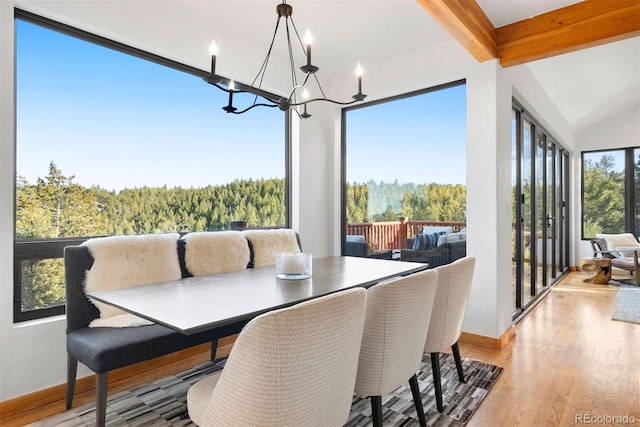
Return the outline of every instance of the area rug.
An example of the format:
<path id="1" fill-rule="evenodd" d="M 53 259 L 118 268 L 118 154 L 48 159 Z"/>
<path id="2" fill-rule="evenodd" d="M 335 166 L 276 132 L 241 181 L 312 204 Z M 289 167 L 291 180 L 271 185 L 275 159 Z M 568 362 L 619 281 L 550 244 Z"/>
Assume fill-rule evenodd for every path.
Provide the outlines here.
<path id="1" fill-rule="evenodd" d="M 612 315 L 612 319 L 615 320 L 640 324 L 640 287 L 631 285 L 626 285 L 622 284 L 617 293 L 614 308 Z"/>
<path id="2" fill-rule="evenodd" d="M 195 426 L 188 418 L 186 410 L 186 394 L 189 387 L 194 383 L 223 367 L 225 360 L 216 362 L 206 363 L 179 374 L 166 377 L 155 382 L 109 396 L 107 404 L 106 425 L 113 426 Z M 464 426 L 500 375 L 503 369 L 499 367 L 468 359 L 463 359 L 463 367 L 467 380 L 467 384 L 461 384 L 458 380 L 453 357 L 449 354 L 440 354 L 443 395 L 445 410 L 442 414 L 437 413 L 431 371 L 430 358 L 428 354 L 423 358 L 422 368 L 417 375 L 428 426 Z M 383 397 L 383 418 L 385 427 L 419 426 L 410 390 L 408 384 L 399 388 L 389 395 Z M 95 404 L 88 404 L 32 424 L 30 426 L 59 427 L 91 426 L 95 424 Z M 352 427 L 371 425 L 371 412 L 369 399 L 355 397 L 347 426 Z"/>

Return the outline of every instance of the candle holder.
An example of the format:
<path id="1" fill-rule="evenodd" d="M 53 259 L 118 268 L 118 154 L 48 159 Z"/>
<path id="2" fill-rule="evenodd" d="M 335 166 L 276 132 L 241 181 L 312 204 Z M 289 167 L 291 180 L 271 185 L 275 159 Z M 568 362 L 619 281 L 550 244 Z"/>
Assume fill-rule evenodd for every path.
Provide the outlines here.
<path id="1" fill-rule="evenodd" d="M 305 279 L 311 277 L 312 273 L 312 255 L 308 253 L 276 253 L 276 277 L 281 279 L 296 280 Z"/>

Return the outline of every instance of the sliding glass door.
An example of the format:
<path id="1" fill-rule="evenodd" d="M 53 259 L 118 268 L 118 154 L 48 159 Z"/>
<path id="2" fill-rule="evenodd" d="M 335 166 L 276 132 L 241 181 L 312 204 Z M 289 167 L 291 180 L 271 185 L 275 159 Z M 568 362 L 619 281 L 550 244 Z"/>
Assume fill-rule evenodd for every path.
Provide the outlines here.
<path id="1" fill-rule="evenodd" d="M 567 213 L 568 181 L 567 177 L 568 153 L 523 109 L 516 105 L 512 114 L 512 191 L 514 196 L 513 205 L 513 277 L 512 275 L 514 317 L 518 316 L 552 284 L 556 282 L 568 269 L 569 264 L 568 249 L 568 218 Z"/>

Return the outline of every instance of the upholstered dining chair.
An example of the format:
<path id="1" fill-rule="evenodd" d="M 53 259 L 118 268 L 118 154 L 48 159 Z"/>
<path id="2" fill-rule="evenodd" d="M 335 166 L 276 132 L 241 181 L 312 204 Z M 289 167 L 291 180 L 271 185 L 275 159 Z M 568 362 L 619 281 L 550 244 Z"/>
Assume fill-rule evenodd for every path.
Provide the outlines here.
<path id="1" fill-rule="evenodd" d="M 455 361 L 459 379 L 462 383 L 466 382 L 463 371 L 458 342 L 462 329 L 462 325 L 468 303 L 475 264 L 475 257 L 464 257 L 449 264 L 436 268 L 438 275 L 436 294 L 424 348 L 425 353 L 430 353 L 431 359 L 437 408 L 440 413 L 444 410 L 443 404 L 439 357 L 439 351 L 451 346 Z"/>
<path id="2" fill-rule="evenodd" d="M 365 325 L 359 359 L 355 390 L 355 394 L 362 396 L 369 396 L 371 400 L 373 427 L 382 426 L 382 395 L 388 394 L 407 381 L 410 385 L 418 418 L 421 426 L 426 426 L 425 418 L 416 374 L 420 367 L 427 332 L 437 286 L 437 270 L 428 270 L 377 284 L 367 290 L 367 307 Z"/>
<path id="3" fill-rule="evenodd" d="M 342 426 L 347 421 L 351 406 L 366 310 L 366 289 L 355 288 L 308 301 L 286 308 L 269 312 L 257 317 L 247 324 L 238 337 L 223 369 L 193 385 L 187 393 L 188 410 L 191 420 L 201 426 Z"/>

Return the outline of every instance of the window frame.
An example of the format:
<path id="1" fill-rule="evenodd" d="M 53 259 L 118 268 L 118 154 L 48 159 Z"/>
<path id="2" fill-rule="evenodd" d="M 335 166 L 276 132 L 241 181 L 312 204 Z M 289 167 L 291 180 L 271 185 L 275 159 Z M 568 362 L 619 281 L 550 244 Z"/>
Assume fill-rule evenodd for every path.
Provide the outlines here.
<path id="1" fill-rule="evenodd" d="M 341 254 L 344 255 L 346 250 L 347 210 L 347 112 L 365 108 L 426 94 L 459 86 L 467 85 L 466 79 L 458 80 L 393 96 L 372 101 L 348 107 L 342 108 L 341 113 L 341 187 L 341 228 L 340 232 L 341 244 Z"/>
<path id="2" fill-rule="evenodd" d="M 22 272 L 21 265 L 23 261 L 31 261 L 63 258 L 65 246 L 78 245 L 91 238 L 104 236 L 74 237 L 67 237 L 50 239 L 16 240 L 17 199 L 16 163 L 17 149 L 17 132 L 14 133 L 13 232 L 13 322 L 16 323 L 65 314 L 65 304 L 28 311 L 22 311 Z M 202 78 L 209 75 L 209 71 L 203 70 L 92 33 L 33 13 L 19 8 L 14 8 L 14 22 L 20 20 L 109 49 L 185 73 Z M 289 228 L 291 219 L 291 188 L 290 179 L 292 175 L 291 154 L 292 127 L 291 112 L 287 111 L 283 115 L 285 154 L 284 174 L 285 186 L 285 227 Z M 15 82 L 17 78 L 17 63 L 14 59 L 14 130 L 17 122 L 17 106 L 16 102 L 17 88 Z M 17 52 L 17 37 L 14 37 L 14 52 Z M 267 91 L 260 91 L 269 95 L 278 96 Z M 209 90 L 208 86 L 203 83 L 203 90 Z"/>
<path id="3" fill-rule="evenodd" d="M 624 192 L 624 230 L 622 232 L 635 234 L 634 227 L 635 189 L 635 181 L 634 177 L 636 165 L 634 161 L 635 151 L 640 150 L 640 146 L 631 146 L 627 147 L 616 147 L 581 151 L 580 156 L 581 161 L 580 168 L 581 174 L 580 178 L 581 190 L 580 198 L 581 210 L 580 226 L 581 230 L 581 240 L 588 241 L 594 237 L 585 237 L 584 228 L 585 198 L 585 187 L 584 183 L 585 171 L 584 167 L 585 163 L 585 154 L 602 153 L 619 151 L 624 153 L 624 183 L 625 187 Z"/>

